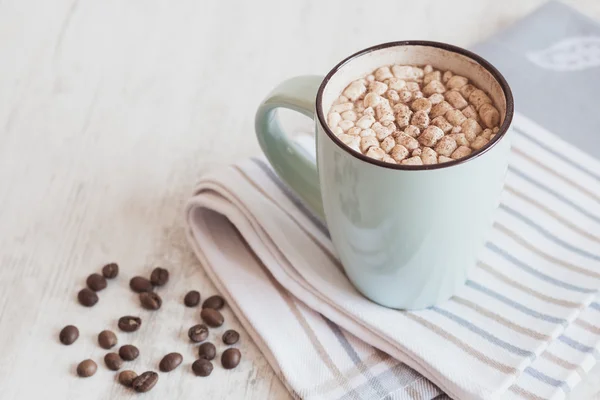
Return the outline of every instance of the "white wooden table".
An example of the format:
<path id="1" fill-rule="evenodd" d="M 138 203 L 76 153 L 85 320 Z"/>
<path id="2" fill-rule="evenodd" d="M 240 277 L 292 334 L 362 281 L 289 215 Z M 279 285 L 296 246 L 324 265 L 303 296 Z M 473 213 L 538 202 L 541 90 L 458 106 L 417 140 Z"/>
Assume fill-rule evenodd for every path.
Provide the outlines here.
<path id="1" fill-rule="evenodd" d="M 199 320 L 199 310 L 187 309 L 180 304 L 187 289 L 199 289 L 204 298 L 215 291 L 185 242 L 181 208 L 201 173 L 258 152 L 252 124 L 255 108 L 271 87 L 284 78 L 301 74 L 325 72 L 345 55 L 378 42 L 411 38 L 438 40 L 466 46 L 487 37 L 543 3 L 539 0 L 461 1 L 310 1 L 126 0 L 0 0 L 0 398 L 105 399 L 137 397 L 116 383 L 115 374 L 105 369 L 95 335 L 104 328 L 116 330 L 116 318 L 128 314 L 140 314 L 144 328 L 133 334 L 119 334 L 120 343 L 135 343 L 141 350 L 140 358 L 126 366 L 139 372 L 155 368 L 165 353 L 179 350 L 186 360 L 178 370 L 160 376 L 159 384 L 144 399 L 206 398 L 211 399 L 288 399 L 289 395 L 250 339 L 242 332 L 243 363 L 236 370 L 226 371 L 217 365 L 210 378 L 196 378 L 190 370 L 196 352 L 187 339 L 187 329 Z M 134 274 L 147 274 L 158 264 L 171 270 L 171 282 L 160 291 L 165 301 L 159 313 L 141 310 L 127 283 Z M 92 309 L 83 309 L 75 299 L 87 276 L 113 259 L 121 265 L 121 276 L 100 294 L 100 302 Z M 600 369 L 595 371 L 571 398 L 592 398 L 600 389 Z M 69 348 L 58 343 L 58 331 L 66 324 L 78 325 L 82 336 Z M 96 375 L 85 380 L 74 376 L 77 362 L 90 357 L 100 364 Z M 600 3 L 596 0 L 580 0 L 572 5 L 600 20 Z M 227 326 L 240 329 L 238 321 L 226 310 Z"/>

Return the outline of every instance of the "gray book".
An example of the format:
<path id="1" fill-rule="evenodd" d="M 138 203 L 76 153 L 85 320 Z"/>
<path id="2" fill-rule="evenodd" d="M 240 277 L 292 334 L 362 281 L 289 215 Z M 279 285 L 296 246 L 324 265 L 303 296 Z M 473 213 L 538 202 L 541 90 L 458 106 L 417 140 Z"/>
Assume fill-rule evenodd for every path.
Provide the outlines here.
<path id="1" fill-rule="evenodd" d="M 521 113 L 535 122 L 596 158 L 600 157 L 600 24 L 561 3 L 552 1 L 546 4 L 507 29 L 497 34 L 485 42 L 473 47 L 474 51 L 493 63 L 507 79 L 513 91 L 516 111 Z"/>

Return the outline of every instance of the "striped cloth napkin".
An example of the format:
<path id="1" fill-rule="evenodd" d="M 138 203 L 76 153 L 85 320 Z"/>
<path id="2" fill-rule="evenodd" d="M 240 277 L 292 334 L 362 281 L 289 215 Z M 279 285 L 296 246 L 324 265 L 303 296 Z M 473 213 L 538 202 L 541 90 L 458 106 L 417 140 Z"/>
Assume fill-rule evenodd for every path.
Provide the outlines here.
<path id="1" fill-rule="evenodd" d="M 519 114 L 514 121 L 513 148 L 507 180 L 491 235 L 464 287 L 449 301 L 425 310 L 409 312 L 387 309 L 362 297 L 346 279 L 323 222 L 317 219 L 277 177 L 265 160 L 251 159 L 205 176 L 186 207 L 190 243 L 207 272 L 294 397 L 308 399 L 430 399 L 444 394 L 457 399 L 546 399 L 563 398 L 596 362 L 600 333 L 600 304 L 594 301 L 600 285 L 600 163 Z"/>

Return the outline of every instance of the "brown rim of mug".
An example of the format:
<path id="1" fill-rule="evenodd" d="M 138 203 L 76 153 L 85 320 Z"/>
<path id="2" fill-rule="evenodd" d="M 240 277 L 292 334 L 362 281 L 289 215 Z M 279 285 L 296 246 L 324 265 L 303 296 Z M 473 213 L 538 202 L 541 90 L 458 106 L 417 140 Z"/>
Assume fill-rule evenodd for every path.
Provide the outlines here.
<path id="1" fill-rule="evenodd" d="M 384 43 L 364 49 L 349 56 L 334 67 L 325 77 L 319 88 L 316 100 L 317 116 L 320 123 L 332 141 L 349 154 L 361 160 L 380 167 L 399 170 L 430 170 L 451 167 L 467 162 L 480 156 L 489 150 L 504 137 L 512 121 L 514 110 L 514 101 L 510 87 L 500 72 L 490 63 L 479 55 L 465 49 L 449 44 L 431 41 L 409 40 Z M 423 165 L 411 165 L 393 164 L 371 158 L 355 151 L 338 139 L 328 126 L 322 108 L 322 99 L 325 88 L 333 76 L 345 65 L 353 60 L 370 52 L 387 48 L 400 46 L 422 46 L 439 48 L 465 56 L 471 59 L 487 70 L 498 82 L 504 94 L 506 101 L 506 111 L 504 120 L 497 134 L 485 146 L 466 157 L 446 163 Z"/>

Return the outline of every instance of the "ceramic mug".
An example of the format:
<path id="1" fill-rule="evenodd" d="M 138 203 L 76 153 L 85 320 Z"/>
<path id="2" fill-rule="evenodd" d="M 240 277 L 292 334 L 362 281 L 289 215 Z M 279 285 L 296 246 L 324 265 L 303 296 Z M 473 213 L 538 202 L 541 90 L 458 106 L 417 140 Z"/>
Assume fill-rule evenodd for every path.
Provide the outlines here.
<path id="1" fill-rule="evenodd" d="M 325 219 L 331 238 L 348 277 L 357 289 L 369 299 L 385 306 L 402 309 L 419 309 L 439 303 L 451 297 L 466 280 L 467 272 L 475 263 L 491 225 L 494 211 L 498 206 L 508 163 L 509 149 L 509 131 L 513 115 L 513 98 L 508 84 L 496 68 L 479 56 L 462 48 L 442 43 L 422 41 L 403 41 L 377 45 L 353 54 L 338 64 L 325 76 L 300 76 L 283 82 L 271 92 L 258 109 L 255 122 L 257 136 L 262 149 L 278 174 L 316 214 Z M 340 141 L 326 124 L 326 116 L 332 104 L 350 82 L 368 75 L 378 67 L 391 64 L 412 65 L 428 65 L 466 77 L 490 96 L 501 115 L 501 125 L 498 133 L 485 147 L 462 159 L 440 164 L 412 166 L 387 163 L 370 158 L 351 149 Z M 277 117 L 277 108 L 293 109 L 315 119 L 317 164 L 283 132 Z"/>

